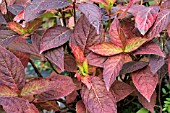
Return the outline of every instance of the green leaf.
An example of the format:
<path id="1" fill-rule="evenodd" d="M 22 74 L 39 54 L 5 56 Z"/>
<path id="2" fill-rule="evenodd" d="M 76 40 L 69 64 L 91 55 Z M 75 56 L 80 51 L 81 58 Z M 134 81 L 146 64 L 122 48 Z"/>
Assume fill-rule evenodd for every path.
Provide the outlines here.
<path id="1" fill-rule="evenodd" d="M 149 111 L 147 109 L 143 108 L 142 108 L 138 111 L 136 112 L 139 113 L 149 113 Z"/>

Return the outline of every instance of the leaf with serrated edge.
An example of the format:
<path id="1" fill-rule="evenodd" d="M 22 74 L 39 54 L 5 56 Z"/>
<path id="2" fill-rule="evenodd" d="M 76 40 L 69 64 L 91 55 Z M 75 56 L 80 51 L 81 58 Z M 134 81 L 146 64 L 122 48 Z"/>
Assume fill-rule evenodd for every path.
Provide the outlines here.
<path id="1" fill-rule="evenodd" d="M 141 10 L 139 10 L 135 16 L 135 20 L 136 26 L 139 30 L 142 35 L 146 35 L 145 34 L 153 24 L 154 23 L 156 18 L 158 14 L 159 8 L 158 6 L 152 6 L 150 7 L 145 7 Z"/>
<path id="2" fill-rule="evenodd" d="M 44 92 L 50 90 L 48 89 L 52 88 L 52 85 L 50 84 L 52 84 L 49 80 L 45 79 L 37 79 L 33 80 L 25 84 L 25 85 L 21 92 L 21 96 L 27 96 L 31 95 L 40 94 Z"/>
<path id="3" fill-rule="evenodd" d="M 135 86 L 140 93 L 146 98 L 149 103 L 151 98 L 151 97 L 153 93 L 155 90 L 156 86 L 158 82 L 158 76 L 157 74 L 153 75 L 149 68 L 150 67 L 146 67 L 146 68 L 132 73 L 132 80 Z"/>
<path id="4" fill-rule="evenodd" d="M 65 27 L 59 26 L 54 26 L 56 27 L 52 27 L 46 30 L 45 34 L 44 32 L 42 39 L 41 37 L 40 46 L 40 53 L 41 53 L 47 50 L 58 47 L 62 45 L 68 41 L 71 33 L 70 29 L 69 29 Z"/>
<path id="5" fill-rule="evenodd" d="M 141 46 L 146 42 L 146 39 L 144 38 L 139 37 L 135 37 L 133 38 L 127 39 L 127 42 L 125 47 L 124 52 L 131 52 L 137 49 Z"/>
<path id="6" fill-rule="evenodd" d="M 54 73 L 53 73 L 48 77 L 46 78 L 49 79 L 51 81 L 55 82 L 55 87 L 54 87 L 51 89 L 45 92 L 38 95 L 36 95 L 36 99 L 38 102 L 42 102 L 50 100 L 58 99 L 60 98 L 68 95 L 75 90 L 75 85 L 70 77 L 62 75 L 58 75 Z"/>
<path id="7" fill-rule="evenodd" d="M 90 23 L 96 28 L 97 32 L 98 35 L 99 33 L 100 26 L 102 15 L 102 14 L 99 8 L 96 4 L 82 4 L 84 3 L 80 4 L 79 3 L 78 7 L 80 10 L 81 11 L 84 13 Z"/>
<path id="8" fill-rule="evenodd" d="M 47 51 L 42 54 L 47 58 L 53 63 L 57 66 L 63 71 L 64 71 L 64 51 L 62 45 L 61 47 L 55 48 Z"/>
<path id="9" fill-rule="evenodd" d="M 24 20 L 27 22 L 36 18 L 41 15 L 41 14 L 45 12 L 45 10 L 60 8 L 63 8 L 69 5 L 70 3 L 69 4 L 68 0 L 33 0 L 32 2 L 25 7 Z"/>
<path id="10" fill-rule="evenodd" d="M 157 74 L 156 73 L 165 63 L 164 58 L 159 56 L 153 55 L 152 54 L 150 58 L 149 65 L 150 69 L 153 74 Z"/>
<path id="11" fill-rule="evenodd" d="M 116 103 L 117 102 L 123 99 L 133 92 L 135 89 L 135 88 L 123 82 L 117 80 L 115 81 L 114 82 L 110 88 L 110 90 L 115 98 L 116 99 Z"/>
<path id="12" fill-rule="evenodd" d="M 3 97 L 11 97 L 18 96 L 18 94 L 8 87 L 4 85 L 0 85 L 0 98 Z"/>
<path id="13" fill-rule="evenodd" d="M 138 94 L 138 99 L 139 101 L 143 106 L 144 107 L 150 111 L 152 113 L 154 113 L 154 107 L 156 103 L 156 95 L 157 97 L 156 93 L 155 91 L 151 97 L 151 101 L 149 102 L 144 98 L 146 97 L 144 97 L 140 94 Z"/>
<path id="14" fill-rule="evenodd" d="M 170 13 L 170 9 L 165 9 L 159 12 L 153 27 L 151 29 L 148 35 L 146 36 L 150 39 L 152 39 L 159 34 L 162 30 L 166 29 L 169 23 Z"/>
<path id="15" fill-rule="evenodd" d="M 1 97 L 0 100 L 0 105 L 2 105 L 4 110 L 7 112 L 5 113 L 39 113 L 38 109 L 32 104 L 29 103 L 28 100 L 22 99 L 23 98 L 13 97 Z"/>
<path id="16" fill-rule="evenodd" d="M 25 75 L 24 68 L 22 64 L 18 58 L 12 53 L 7 50 L 1 46 L 0 47 L 0 63 L 1 61 L 0 66 L 0 83 L 1 85 L 5 85 L 9 87 L 15 91 L 21 90 L 23 87 L 25 83 Z"/>
<path id="17" fill-rule="evenodd" d="M 98 77 L 93 76 L 93 77 L 90 78 L 91 82 L 91 87 L 90 91 L 86 86 L 83 86 L 81 93 L 81 96 L 84 103 L 86 107 L 90 113 L 116 113 L 117 111 L 117 109 L 115 101 L 113 95 L 112 96 L 111 92 L 107 91 L 107 90 L 103 81 Z"/>
<path id="18" fill-rule="evenodd" d="M 135 52 L 134 51 L 134 55 L 139 55 L 142 54 L 140 55 L 145 54 L 154 54 L 160 56 L 165 57 L 164 53 L 162 51 L 159 46 L 155 43 L 149 43 L 140 48 Z"/>
<path id="19" fill-rule="evenodd" d="M 104 70 L 103 72 L 104 80 L 107 90 L 109 90 L 112 84 L 116 79 L 116 78 L 119 74 L 119 73 L 122 68 L 124 61 L 124 55 L 120 55 L 122 54 L 114 56 L 108 58 L 104 63 Z"/>
<path id="20" fill-rule="evenodd" d="M 105 43 L 101 43 L 96 45 L 91 46 L 89 49 L 95 53 L 96 53 L 103 56 L 110 56 L 118 54 L 123 52 L 122 48 L 119 47 L 114 45 L 113 44 L 108 42 L 103 42 Z"/>

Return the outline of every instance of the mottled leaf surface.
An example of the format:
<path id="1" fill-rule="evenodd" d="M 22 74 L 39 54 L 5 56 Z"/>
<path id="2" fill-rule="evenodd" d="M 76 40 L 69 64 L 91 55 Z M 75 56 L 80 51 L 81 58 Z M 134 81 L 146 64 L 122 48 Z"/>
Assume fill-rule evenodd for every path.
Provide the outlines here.
<path id="1" fill-rule="evenodd" d="M 5 113 L 39 113 L 38 109 L 32 104 L 29 103 L 28 100 L 22 99 L 23 98 L 13 97 L 1 97 L 0 100 L 0 105 L 2 105 L 4 110 L 7 112 Z"/>
<path id="2" fill-rule="evenodd" d="M 116 99 L 116 103 L 117 102 L 123 99 L 133 92 L 133 91 L 136 89 L 131 86 L 123 82 L 117 80 L 115 81 L 114 82 L 111 87 L 110 90 L 115 98 Z"/>
<path id="3" fill-rule="evenodd" d="M 101 20 L 102 15 L 100 10 L 98 6 L 94 4 L 87 4 L 81 3 L 83 4 L 79 4 L 78 7 L 81 11 L 82 12 L 84 13 L 90 23 L 91 24 L 96 28 L 97 32 L 98 35 L 99 33 L 99 32 Z"/>
<path id="4" fill-rule="evenodd" d="M 48 102 L 40 103 L 40 105 L 41 107 L 48 111 L 54 110 L 52 111 L 58 111 L 59 110 L 59 106 L 57 102 L 55 101 L 46 101 Z"/>
<path id="5" fill-rule="evenodd" d="M 46 30 L 46 31 L 41 39 L 40 46 L 40 53 L 44 52 L 45 51 L 53 48 L 58 47 L 62 45 L 68 41 L 70 36 L 71 31 L 69 31 L 71 30 L 65 27 L 59 26 L 54 26 L 56 27 L 52 27 Z"/>
<path id="6" fill-rule="evenodd" d="M 64 54 L 64 69 L 67 71 L 72 72 L 76 72 L 77 71 L 76 62 L 73 56 L 72 56 L 68 54 Z"/>
<path id="7" fill-rule="evenodd" d="M 124 55 L 118 55 L 110 57 L 104 62 L 104 68 L 103 72 L 104 80 L 107 90 L 109 90 L 112 84 L 116 79 L 116 78 L 119 74 L 119 73 L 122 68 L 124 61 Z"/>
<path id="8" fill-rule="evenodd" d="M 97 44 L 90 47 L 89 49 L 93 52 L 103 56 L 110 56 L 118 54 L 123 52 L 122 48 L 119 47 L 112 44 L 113 43 L 107 42 L 102 42 L 104 43 Z"/>
<path id="9" fill-rule="evenodd" d="M 99 78 L 94 76 L 95 77 L 91 77 L 91 86 L 92 86 L 90 90 L 85 86 L 83 86 L 81 94 L 82 99 L 86 107 L 90 113 L 116 113 L 117 111 L 117 109 L 113 95 L 112 96 L 111 92 L 107 91 L 107 90 L 103 81 Z"/>
<path id="10" fill-rule="evenodd" d="M 89 113 L 85 107 L 85 106 L 82 100 L 81 100 L 77 102 L 76 105 L 76 113 Z"/>
<path id="11" fill-rule="evenodd" d="M 0 85 L 0 98 L 3 97 L 13 97 L 18 96 L 18 94 L 8 87 L 4 85 Z"/>
<path id="12" fill-rule="evenodd" d="M 135 55 L 146 54 L 154 54 L 160 56 L 165 57 L 164 53 L 162 51 L 159 46 L 155 43 L 149 43 L 140 48 L 135 52 L 134 53 Z"/>
<path id="13" fill-rule="evenodd" d="M 26 6 L 25 10 L 24 19 L 27 21 L 33 20 L 34 19 L 41 15 L 41 14 L 45 12 L 45 10 L 46 10 L 52 9 L 63 8 L 69 5 L 70 3 L 69 4 L 68 0 L 33 0 L 31 3 Z"/>
<path id="14" fill-rule="evenodd" d="M 150 69 L 153 74 L 157 74 L 155 73 L 163 66 L 165 62 L 163 57 L 158 56 L 154 55 L 151 55 L 149 63 Z"/>
<path id="15" fill-rule="evenodd" d="M 23 87 L 25 83 L 25 75 L 24 68 L 22 64 L 18 58 L 12 53 L 7 50 L 1 46 L 0 47 L 0 84 L 5 85 L 16 91 L 21 90 Z"/>
<path id="16" fill-rule="evenodd" d="M 43 53 L 43 55 L 56 65 L 63 71 L 64 71 L 64 52 L 63 47 L 57 47 L 59 48 L 52 49 L 47 51 Z"/>
<path id="17" fill-rule="evenodd" d="M 158 82 L 158 76 L 157 74 L 153 75 L 148 66 L 147 68 L 146 68 L 142 70 L 140 70 L 136 72 L 132 73 L 132 80 L 134 84 L 137 89 L 147 100 L 149 102 L 151 101 L 151 97 L 153 93 L 155 90 L 156 86 Z"/>
<path id="18" fill-rule="evenodd" d="M 78 94 L 76 90 L 74 91 L 67 96 L 66 97 L 66 103 L 68 104 L 74 102 Z"/>
<path id="19" fill-rule="evenodd" d="M 146 7 L 141 10 L 139 10 L 135 16 L 135 20 L 136 26 L 142 35 L 144 35 L 153 24 L 154 23 L 156 18 L 158 14 L 159 8 L 158 6 L 153 6 L 151 7 Z"/>

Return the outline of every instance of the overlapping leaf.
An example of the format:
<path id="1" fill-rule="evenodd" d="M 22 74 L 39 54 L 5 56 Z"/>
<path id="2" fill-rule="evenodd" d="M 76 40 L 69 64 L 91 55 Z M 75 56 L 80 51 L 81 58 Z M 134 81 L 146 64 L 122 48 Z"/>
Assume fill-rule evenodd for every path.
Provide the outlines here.
<path id="1" fill-rule="evenodd" d="M 151 97 L 152 95 L 155 90 L 156 86 L 158 82 L 158 76 L 157 74 L 153 75 L 149 68 L 150 67 L 146 67 L 145 69 L 137 71 L 137 72 L 132 73 L 132 79 L 134 84 L 137 89 L 147 100 L 149 102 L 151 101 Z"/>
<path id="2" fill-rule="evenodd" d="M 58 111 L 59 110 L 59 106 L 56 101 L 46 101 L 48 102 L 40 103 L 40 105 L 41 107 L 48 111 L 54 110 L 52 111 Z"/>
<path id="3" fill-rule="evenodd" d="M 123 82 L 117 80 L 115 81 L 114 82 L 111 87 L 110 90 L 115 98 L 116 99 L 116 103 L 117 102 L 123 99 L 135 90 L 136 89 L 131 86 Z"/>
<path id="4" fill-rule="evenodd" d="M 0 63 L 1 61 L 0 66 L 0 84 L 5 85 L 16 91 L 21 90 L 23 87 L 25 83 L 25 77 L 24 68 L 22 64 L 16 56 L 12 53 L 7 50 L 1 46 L 0 47 Z"/>
<path id="5" fill-rule="evenodd" d="M 144 35 L 153 24 L 154 23 L 156 18 L 158 14 L 159 8 L 158 6 L 153 6 L 151 7 L 145 7 L 141 10 L 139 10 L 135 16 L 135 20 L 136 26 L 142 35 Z"/>
<path id="6" fill-rule="evenodd" d="M 116 113 L 117 111 L 117 110 L 114 98 L 112 94 L 110 93 L 112 92 L 107 91 L 107 90 L 103 81 L 99 78 L 94 76 L 94 77 L 91 78 L 91 86 L 92 86 L 90 90 L 85 86 L 82 88 L 81 96 L 84 103 L 86 107 L 90 113 Z"/>
<path id="7" fill-rule="evenodd" d="M 109 90 L 112 84 L 116 79 L 116 78 L 119 74 L 119 73 L 122 68 L 124 61 L 124 55 L 118 55 L 110 57 L 104 62 L 104 70 L 103 72 L 104 80 L 107 90 Z"/>
<path id="8" fill-rule="evenodd" d="M 18 94 L 8 87 L 4 85 L 0 85 L 0 98 L 3 97 L 13 97 L 18 96 Z"/>
<path id="9" fill-rule="evenodd" d="M 83 102 L 83 100 L 82 102 L 81 100 L 77 102 L 76 105 L 76 113 L 89 113 L 85 107 L 85 106 Z"/>
<path id="10" fill-rule="evenodd" d="M 26 100 L 21 98 L 15 97 L 1 97 L 0 100 L 0 105 L 2 105 L 4 110 L 7 112 L 5 113 L 39 113 L 38 109 L 32 104 L 31 104 Z"/>
<path id="11" fill-rule="evenodd" d="M 134 53 L 135 55 L 144 54 L 154 54 L 160 56 L 165 57 L 164 53 L 162 51 L 159 46 L 155 43 L 149 43 L 145 45 L 139 49 L 135 52 Z"/>
<path id="12" fill-rule="evenodd" d="M 63 47 L 57 47 L 59 48 L 52 49 L 47 51 L 43 53 L 43 55 L 56 65 L 63 71 L 64 71 L 64 52 Z"/>
<path id="13" fill-rule="evenodd" d="M 100 10 L 98 6 L 94 4 L 82 4 L 84 3 L 80 4 L 79 3 L 78 7 L 85 15 L 90 23 L 91 24 L 96 28 L 97 32 L 97 34 L 99 34 L 100 26 L 102 15 Z"/>
<path id="14" fill-rule="evenodd" d="M 122 48 L 119 47 L 112 44 L 113 43 L 106 42 L 102 42 L 104 43 L 97 44 L 90 47 L 89 49 L 95 53 L 96 53 L 103 56 L 110 56 L 118 54 L 123 52 Z"/>
<path id="15" fill-rule="evenodd" d="M 164 58 L 159 56 L 152 55 L 150 58 L 149 64 L 151 72 L 154 74 L 156 74 L 157 71 L 163 66 L 165 62 L 164 63 Z"/>
<path id="16" fill-rule="evenodd" d="M 66 103 L 68 104 L 74 102 L 74 101 L 76 98 L 78 94 L 77 91 L 73 91 L 73 92 L 69 94 L 66 98 Z"/>
<path id="17" fill-rule="evenodd" d="M 63 8 L 69 5 L 70 3 L 69 4 L 68 0 L 42 0 L 44 1 L 40 0 L 33 0 L 31 3 L 26 6 L 25 11 L 24 18 L 27 22 L 36 18 L 41 15 L 41 14 L 45 12 L 45 10 L 53 9 L 62 8 Z"/>
<path id="18" fill-rule="evenodd" d="M 77 71 L 76 62 L 73 56 L 69 55 L 70 54 L 65 54 L 64 57 L 64 69 L 67 71 L 72 72 L 76 72 Z"/>
<path id="19" fill-rule="evenodd" d="M 71 30 L 65 27 L 59 26 L 54 26 L 56 27 L 52 27 L 50 28 L 46 31 L 41 39 L 40 46 L 40 53 L 44 52 L 45 51 L 53 48 L 58 47 L 62 45 L 68 41 L 70 36 L 71 31 L 69 31 Z"/>
<path id="20" fill-rule="evenodd" d="M 42 94 L 36 96 L 37 101 L 42 102 L 50 100 L 58 99 L 62 97 L 66 96 L 71 93 L 71 92 L 75 90 L 75 85 L 70 77 L 62 75 L 57 75 L 53 73 L 53 74 L 48 77 L 49 80 L 55 82 L 55 87 L 54 87 L 51 89 L 43 93 L 40 93 Z"/>
<path id="21" fill-rule="evenodd" d="M 148 35 L 146 36 L 150 39 L 152 39 L 159 34 L 162 30 L 166 29 L 169 23 L 170 15 L 170 9 L 166 9 L 162 10 L 161 12 L 159 12 L 153 27 L 151 29 Z"/>

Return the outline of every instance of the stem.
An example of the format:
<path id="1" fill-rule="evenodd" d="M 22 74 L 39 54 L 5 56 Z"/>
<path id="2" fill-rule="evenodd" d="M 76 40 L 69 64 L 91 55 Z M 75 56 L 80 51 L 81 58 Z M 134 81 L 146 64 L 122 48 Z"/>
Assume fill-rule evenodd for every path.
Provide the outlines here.
<path id="1" fill-rule="evenodd" d="M 160 107 L 160 113 L 162 113 L 162 109 L 161 96 L 161 90 L 162 80 L 164 76 L 161 76 L 159 83 L 158 98 L 158 100 Z"/>
<path id="2" fill-rule="evenodd" d="M 76 7 L 75 3 L 76 5 L 76 0 L 74 0 L 73 5 L 74 18 L 74 25 L 76 25 L 76 8 L 74 7 Z"/>
<path id="3" fill-rule="evenodd" d="M 31 59 L 29 61 L 33 67 L 38 76 L 39 77 L 43 78 L 43 77 L 35 65 Z"/>
<path id="4" fill-rule="evenodd" d="M 53 65 L 48 58 L 46 58 L 50 65 L 50 66 L 53 70 L 53 72 L 54 70 L 56 74 L 59 74 L 56 70 Z"/>

